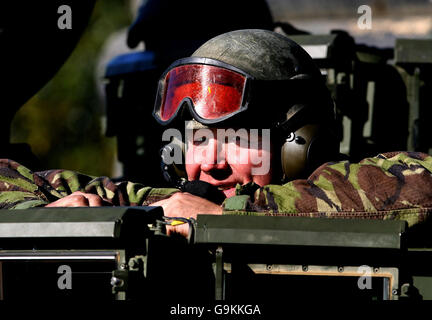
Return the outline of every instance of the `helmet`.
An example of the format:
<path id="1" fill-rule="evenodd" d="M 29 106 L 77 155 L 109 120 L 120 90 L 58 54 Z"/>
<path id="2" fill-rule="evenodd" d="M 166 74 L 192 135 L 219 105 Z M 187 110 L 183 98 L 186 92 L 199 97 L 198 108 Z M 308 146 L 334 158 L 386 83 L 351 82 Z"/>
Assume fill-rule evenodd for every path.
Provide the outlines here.
<path id="1" fill-rule="evenodd" d="M 309 55 L 297 44 L 285 36 L 271 31 L 256 29 L 249 29 L 229 32 L 215 37 L 205 43 L 188 58 L 179 60 L 172 64 L 161 77 L 153 116 L 162 124 L 166 125 L 180 116 L 188 115 L 205 126 L 236 126 L 252 128 L 270 128 L 272 143 L 277 146 L 274 150 L 279 153 L 280 165 L 274 167 L 274 175 L 278 175 L 283 181 L 305 177 L 320 164 L 330 160 L 335 160 L 339 152 L 339 141 L 332 131 L 335 119 L 333 101 L 318 69 Z M 196 84 L 209 87 L 205 90 L 197 90 Z M 210 83 L 207 79 L 218 79 Z M 212 109 L 208 108 L 211 99 Z"/>

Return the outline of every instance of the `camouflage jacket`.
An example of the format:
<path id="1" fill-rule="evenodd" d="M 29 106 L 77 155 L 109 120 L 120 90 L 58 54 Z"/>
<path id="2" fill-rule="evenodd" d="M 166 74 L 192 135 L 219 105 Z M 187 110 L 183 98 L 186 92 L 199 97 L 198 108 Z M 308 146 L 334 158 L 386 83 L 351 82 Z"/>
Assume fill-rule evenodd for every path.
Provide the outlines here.
<path id="1" fill-rule="evenodd" d="M 422 153 L 406 152 L 396 152 L 377 155 L 372 158 L 367 158 L 358 163 L 352 163 L 345 161 L 323 164 L 307 180 L 295 180 L 283 185 L 269 185 L 262 187 L 252 184 L 242 186 L 238 185 L 236 189 L 236 196 L 226 199 L 223 204 L 224 214 L 255 215 L 270 215 L 383 219 L 404 219 L 410 227 L 424 221 L 432 210 L 432 157 Z M 126 181 L 115 183 L 107 177 L 94 177 L 67 170 L 51 170 L 40 172 L 32 172 L 27 168 L 11 160 L 3 159 L 0 163 L 0 209 L 21 209 L 42 206 L 59 199 L 76 191 L 97 194 L 115 206 L 130 206 L 149 205 L 154 202 L 171 196 L 178 189 L 162 188 L 154 188 Z"/>

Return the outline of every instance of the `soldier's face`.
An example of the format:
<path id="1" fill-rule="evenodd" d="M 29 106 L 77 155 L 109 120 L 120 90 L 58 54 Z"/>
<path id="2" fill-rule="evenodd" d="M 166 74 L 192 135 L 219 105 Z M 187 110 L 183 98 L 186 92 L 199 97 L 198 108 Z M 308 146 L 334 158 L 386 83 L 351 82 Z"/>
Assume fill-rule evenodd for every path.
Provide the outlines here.
<path id="1" fill-rule="evenodd" d="M 237 136 L 231 138 L 219 134 L 218 129 L 204 129 L 208 131 L 200 134 L 199 130 L 194 130 L 194 138 L 187 142 L 186 161 L 186 171 L 189 180 L 202 180 L 218 187 L 224 192 L 227 197 L 235 195 L 235 187 L 237 183 L 242 185 L 250 182 L 254 182 L 261 186 L 267 185 L 271 182 L 272 176 L 271 164 L 272 156 L 270 140 L 266 143 L 261 135 L 252 134 L 248 131 L 245 135 Z"/>

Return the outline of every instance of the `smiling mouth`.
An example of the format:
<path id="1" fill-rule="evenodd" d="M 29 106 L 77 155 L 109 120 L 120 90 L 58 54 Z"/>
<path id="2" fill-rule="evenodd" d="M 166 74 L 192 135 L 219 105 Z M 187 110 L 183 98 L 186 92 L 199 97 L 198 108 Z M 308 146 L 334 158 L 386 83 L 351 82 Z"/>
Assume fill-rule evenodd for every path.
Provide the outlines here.
<path id="1" fill-rule="evenodd" d="M 227 186 L 219 186 L 218 189 L 222 191 L 230 189 L 235 188 L 235 185 L 229 185 Z"/>

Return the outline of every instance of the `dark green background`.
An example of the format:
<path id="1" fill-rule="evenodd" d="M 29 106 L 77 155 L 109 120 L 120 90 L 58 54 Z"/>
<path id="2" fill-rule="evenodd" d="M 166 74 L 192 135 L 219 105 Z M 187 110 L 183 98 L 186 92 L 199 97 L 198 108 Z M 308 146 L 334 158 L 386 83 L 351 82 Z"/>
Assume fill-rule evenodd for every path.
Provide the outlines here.
<path id="1" fill-rule="evenodd" d="M 11 142 L 28 142 L 45 169 L 62 168 L 71 169 L 94 175 L 112 175 L 116 147 L 115 138 L 108 138 L 104 136 L 103 120 L 104 110 L 104 97 L 98 97 L 97 86 L 97 81 L 104 81 L 96 78 L 95 72 L 101 49 L 110 34 L 128 26 L 132 21 L 133 17 L 129 8 L 129 1 L 121 0 L 105 0 L 97 1 L 89 24 L 76 48 L 57 74 L 33 97 L 22 107 L 16 115 L 12 125 Z M 73 25 L 73 10 L 72 12 L 72 27 Z"/>

